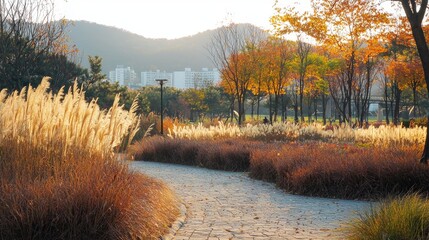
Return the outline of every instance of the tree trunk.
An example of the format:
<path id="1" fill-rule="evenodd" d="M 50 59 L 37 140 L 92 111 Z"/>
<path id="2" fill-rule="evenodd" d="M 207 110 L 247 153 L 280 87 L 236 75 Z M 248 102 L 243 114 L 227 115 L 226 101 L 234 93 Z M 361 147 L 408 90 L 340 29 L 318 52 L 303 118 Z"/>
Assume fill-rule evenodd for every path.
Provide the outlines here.
<path id="1" fill-rule="evenodd" d="M 272 105 L 272 96 L 273 95 L 269 94 L 269 116 L 270 124 L 274 123 L 273 122 L 273 118 Z"/>
<path id="2" fill-rule="evenodd" d="M 417 91 L 416 87 L 413 87 L 413 109 L 412 114 L 413 118 L 416 118 L 417 104 Z"/>
<path id="3" fill-rule="evenodd" d="M 284 96 L 286 95 L 282 94 L 281 97 L 281 121 L 284 122 L 285 120 L 285 101 Z"/>
<path id="4" fill-rule="evenodd" d="M 252 98 L 251 109 L 251 117 L 253 121 L 254 119 L 254 111 L 255 103 L 254 98 Z"/>
<path id="5" fill-rule="evenodd" d="M 402 0 L 401 2 L 411 26 L 413 35 L 423 67 L 427 91 L 429 94 L 429 50 L 424 34 L 422 27 L 422 22 L 425 15 L 426 9 L 428 2 L 427 0 L 422 0 L 421 3 L 420 9 L 418 12 L 414 12 L 411 8 L 408 0 Z M 429 153 L 429 115 L 428 117 L 426 138 L 422 156 L 421 157 L 420 162 L 426 164 L 428 163 Z M 415 0 L 413 4 L 416 4 Z"/>
<path id="6" fill-rule="evenodd" d="M 322 111 L 323 125 L 326 125 L 326 111 L 327 103 L 325 94 L 322 94 Z"/>
<path id="7" fill-rule="evenodd" d="M 241 123 L 244 123 L 246 121 L 246 117 L 245 104 L 246 99 L 244 95 L 242 99 L 241 116 Z M 241 127 L 241 124 L 240 125 Z"/>
<path id="8" fill-rule="evenodd" d="M 258 94 L 257 104 L 256 113 L 258 121 L 260 118 L 260 97 L 261 99 L 260 94 Z"/>
<path id="9" fill-rule="evenodd" d="M 387 94 L 387 89 L 385 92 L 385 98 L 384 100 L 386 108 L 386 113 L 385 111 L 386 117 L 385 115 L 386 119 L 386 124 L 388 125 L 390 124 L 389 117 L 389 106 L 388 108 L 389 104 Z"/>
<path id="10" fill-rule="evenodd" d="M 311 114 L 312 116 L 311 111 L 312 103 L 311 105 L 312 101 L 312 100 L 309 96 L 308 100 L 308 104 L 307 108 L 308 114 L 307 112 L 308 119 L 308 123 L 311 123 L 312 119 Z"/>
<path id="11" fill-rule="evenodd" d="M 401 95 L 402 91 L 397 87 L 399 86 L 395 86 L 395 99 L 394 112 L 394 116 L 393 121 L 395 125 L 401 124 L 400 123 L 400 103 Z"/>
<path id="12" fill-rule="evenodd" d="M 315 118 L 316 123 L 318 119 L 317 108 L 317 99 L 314 100 L 314 104 Z"/>
<path id="13" fill-rule="evenodd" d="M 274 94 L 274 122 L 277 122 L 278 113 L 279 105 L 279 96 L 278 94 Z"/>
<path id="14" fill-rule="evenodd" d="M 299 108 L 300 112 L 301 122 L 304 122 L 303 107 L 303 92 L 302 94 L 300 89 L 299 104 Z"/>
<path id="15" fill-rule="evenodd" d="M 393 122 L 394 120 L 394 99 L 393 88 L 392 86 L 392 90 L 390 102 L 390 107 L 389 112 L 390 110 L 389 114 L 391 114 L 391 118 Z"/>
<path id="16" fill-rule="evenodd" d="M 234 115 L 234 111 L 235 99 L 234 97 L 231 101 L 230 110 L 231 123 L 233 123 L 235 117 Z"/>
<path id="17" fill-rule="evenodd" d="M 284 120 L 286 123 L 288 116 L 288 102 L 286 98 L 285 102 L 284 111 Z"/>
<path id="18" fill-rule="evenodd" d="M 295 98 L 295 103 L 293 107 L 294 107 L 294 119 L 295 123 L 298 123 L 299 119 L 298 118 L 298 101 L 296 93 L 294 96 Z"/>
<path id="19" fill-rule="evenodd" d="M 242 98 L 240 96 L 238 99 L 238 125 L 241 126 L 242 124 L 242 106 L 243 106 L 242 102 Z"/>

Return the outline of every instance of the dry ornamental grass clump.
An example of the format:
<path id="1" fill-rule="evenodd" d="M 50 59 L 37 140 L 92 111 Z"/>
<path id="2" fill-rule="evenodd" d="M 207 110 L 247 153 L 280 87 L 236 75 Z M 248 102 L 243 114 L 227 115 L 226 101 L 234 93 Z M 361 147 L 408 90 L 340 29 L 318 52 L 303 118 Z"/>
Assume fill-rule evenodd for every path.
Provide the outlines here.
<path id="1" fill-rule="evenodd" d="M 175 197 L 164 185 L 153 179 L 130 171 L 126 164 L 114 160 L 114 151 L 125 141 L 130 141 L 137 130 L 138 123 L 135 102 L 129 111 L 125 111 L 119 104 L 119 95 L 113 105 L 108 111 L 101 111 L 95 101 L 85 102 L 83 91 L 75 85 L 66 95 L 62 89 L 56 96 L 48 92 L 49 82 L 45 77 L 37 88 L 30 88 L 8 95 L 4 89 L 0 93 L 0 239 L 157 239 L 168 230 L 168 226 L 178 214 Z"/>
<path id="2" fill-rule="evenodd" d="M 306 195 L 350 199 L 379 199 L 390 195 L 403 194 L 409 192 L 429 192 L 429 166 L 417 163 L 420 147 L 415 145 L 404 147 L 389 146 L 385 147 L 371 147 L 346 144 L 315 142 L 306 142 L 270 143 L 240 139 L 195 140 L 152 137 L 144 139 L 131 147 L 130 152 L 136 160 L 144 160 L 192 165 L 216 169 L 239 171 L 249 171 L 251 177 L 276 183 L 281 188 L 289 192 Z"/>
<path id="3" fill-rule="evenodd" d="M 345 144 L 319 143 L 313 142 L 311 143 L 298 143 L 278 145 L 268 145 L 262 149 L 255 149 L 252 153 L 249 172 L 252 177 L 259 179 L 271 181 L 289 192 L 306 195 L 350 199 L 379 199 L 391 195 L 399 195 L 409 192 L 422 192 L 429 193 L 429 166 L 418 163 L 418 151 L 416 147 L 398 148 L 375 148 L 361 147 Z"/>
<path id="4" fill-rule="evenodd" d="M 123 107 L 119 105 L 119 96 L 116 97 L 112 107 L 107 112 L 101 111 L 94 99 L 88 104 L 84 97 L 84 92 L 77 87 L 77 82 L 65 95 L 63 88 L 55 95 L 48 91 L 49 87 L 48 78 L 44 78 L 39 86 L 33 90 L 31 86 L 7 97 L 6 90 L 1 90 L 0 101 L 0 141 L 10 138 L 15 139 L 19 142 L 25 142 L 34 147 L 41 148 L 48 152 L 56 143 L 62 149 L 56 149 L 65 157 L 74 147 L 91 153 L 111 154 L 114 148 L 119 146 L 123 138 L 128 134 L 130 140 L 138 130 L 138 119 L 135 114 L 137 102 L 133 103 L 130 111 L 124 111 Z"/>
<path id="5" fill-rule="evenodd" d="M 404 239 L 423 240 L 429 238 L 429 202 L 417 194 L 410 194 L 394 199 L 385 200 L 370 209 L 346 225 L 345 230 L 348 234 L 348 239 L 358 240 L 377 239 L 385 239 L 400 240 Z"/>
<path id="6" fill-rule="evenodd" d="M 221 122 L 216 126 L 205 127 L 201 124 L 184 126 L 174 126 L 169 132 L 168 136 L 172 138 L 185 139 L 213 139 L 240 138 L 267 141 L 318 141 L 338 143 L 346 143 L 369 144 L 373 146 L 399 146 L 420 145 L 424 143 L 426 131 L 426 127 L 405 128 L 401 126 L 383 126 L 377 127 L 371 126 L 367 129 L 359 128 L 353 128 L 347 125 L 343 125 L 329 128 L 317 123 L 313 124 L 298 124 L 287 122 L 274 122 L 272 125 L 268 124 L 255 124 L 257 125 L 248 124 L 242 127 L 232 124 L 224 124 Z"/>
<path id="7" fill-rule="evenodd" d="M 158 137 L 149 137 L 142 140 L 134 144 L 129 148 L 129 152 L 132 157 L 137 160 L 141 160 L 172 163 L 197 166 L 213 169 L 233 171 L 246 171 L 249 167 L 251 150 L 258 147 L 261 143 L 247 141 L 238 139 L 230 140 L 203 140 L 173 139 Z"/>

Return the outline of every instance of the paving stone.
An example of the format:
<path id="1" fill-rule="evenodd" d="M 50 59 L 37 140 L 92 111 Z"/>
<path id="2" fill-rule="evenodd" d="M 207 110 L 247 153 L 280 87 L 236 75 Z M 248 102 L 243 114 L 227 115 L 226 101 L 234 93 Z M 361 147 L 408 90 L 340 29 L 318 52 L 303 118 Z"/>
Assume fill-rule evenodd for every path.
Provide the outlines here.
<path id="1" fill-rule="evenodd" d="M 131 162 L 132 167 L 146 174 L 162 180 L 171 187 L 186 205 L 186 220 L 181 228 L 176 233 L 173 239 L 177 240 L 186 239 L 271 239 L 343 239 L 345 235 L 339 230 L 344 223 L 356 216 L 356 212 L 362 212 L 370 207 L 370 203 L 362 201 L 353 201 L 307 197 L 288 194 L 269 183 L 251 179 L 244 173 L 217 171 L 201 168 L 178 165 L 146 162 Z"/>

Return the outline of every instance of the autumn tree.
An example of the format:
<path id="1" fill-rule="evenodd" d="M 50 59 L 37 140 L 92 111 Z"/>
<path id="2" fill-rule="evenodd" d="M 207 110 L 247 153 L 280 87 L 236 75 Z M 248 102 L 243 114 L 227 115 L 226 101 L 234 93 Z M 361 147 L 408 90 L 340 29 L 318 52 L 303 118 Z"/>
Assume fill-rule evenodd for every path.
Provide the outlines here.
<path id="1" fill-rule="evenodd" d="M 385 66 L 384 72 L 385 74 L 384 84 L 386 84 L 384 93 L 385 95 L 385 99 L 390 98 L 390 111 L 392 115 L 392 120 L 395 125 L 399 125 L 399 116 L 402 93 L 406 86 L 405 83 L 408 77 L 407 60 L 409 54 L 409 50 L 413 48 L 411 43 L 412 37 L 407 27 L 407 22 L 406 18 L 401 18 L 397 19 L 392 19 L 393 25 L 394 25 L 386 35 L 384 56 Z"/>
<path id="2" fill-rule="evenodd" d="M 309 60 L 308 59 L 310 53 L 312 49 L 311 45 L 305 42 L 300 38 L 298 38 L 297 45 L 298 45 L 297 50 L 297 56 L 298 64 L 297 69 L 299 78 L 298 79 L 298 87 L 299 103 L 298 107 L 299 107 L 301 122 L 304 122 L 303 107 L 304 92 L 305 86 L 305 81 L 307 77 L 307 70 L 310 64 Z"/>
<path id="3" fill-rule="evenodd" d="M 341 55 L 344 60 L 344 73 L 337 76 L 337 82 L 329 82 L 336 85 L 329 88 L 340 91 L 340 98 L 335 98 L 336 92 L 333 96 L 337 106 L 342 105 L 346 107 L 337 108 L 341 113 L 345 121 L 351 123 L 352 117 L 352 100 L 354 83 L 356 79 L 357 52 L 362 48 L 371 35 L 373 31 L 380 30 L 383 25 L 388 21 L 386 14 L 379 10 L 376 3 L 372 1 L 362 0 L 339 0 L 335 1 L 321 0 L 311 0 L 312 8 L 311 12 L 300 13 L 296 7 L 281 8 L 277 8 L 278 14 L 271 19 L 279 34 L 285 34 L 294 32 L 298 29 L 316 40 L 319 44 L 329 46 L 329 49 L 336 52 Z"/>
<path id="4" fill-rule="evenodd" d="M 355 1 L 347 0 L 338 0 L 334 1 L 320 0 L 312 0 L 314 17 L 310 14 L 304 14 L 304 19 L 307 23 L 301 25 L 309 29 L 305 32 L 319 40 L 329 40 L 324 42 L 333 44 L 348 42 L 351 49 L 355 49 L 356 43 L 359 43 L 355 37 L 359 37 L 363 33 L 371 29 L 378 29 L 382 24 L 386 23 L 386 14 L 382 13 L 375 5 L 387 1 L 369 1 L 359 0 Z M 409 23 L 413 38 L 416 44 L 417 49 L 422 65 L 424 78 L 426 85 L 426 90 L 429 94 L 429 50 L 423 27 L 423 23 L 428 5 L 428 0 L 390 0 L 390 2 L 400 4 L 404 12 Z M 287 26 L 294 26 L 296 21 L 296 11 L 292 11 L 293 15 L 278 8 L 278 14 L 272 18 L 274 24 L 281 33 L 283 27 L 283 23 L 287 23 Z M 426 138 L 422 156 L 419 162 L 427 164 L 429 156 L 429 115 Z M 358 30 L 352 36 L 353 41 L 345 41 L 334 37 L 336 36 L 328 33 L 332 32 L 344 33 L 348 30 Z M 353 61 L 350 61 L 354 59 L 353 51 L 346 51 L 349 57 L 349 65 L 353 70 Z M 338 29 L 337 27 L 342 25 L 342 23 L 346 23 L 348 27 Z M 312 21 L 312 17 L 322 21 L 322 25 L 317 21 Z M 338 9 L 342 9 L 341 11 L 347 16 L 337 13 Z M 326 32 L 326 38 L 319 33 Z M 333 21 L 326 21 L 326 19 L 333 19 Z M 342 36 L 347 36 L 347 34 L 342 34 Z M 316 17 L 321 15 L 322 18 Z M 351 73 L 349 77 L 353 76 Z"/>
<path id="5" fill-rule="evenodd" d="M 201 89 L 204 93 L 204 101 L 203 99 L 204 105 L 208 107 L 207 108 L 206 112 L 210 117 L 212 120 L 214 117 L 218 117 L 220 119 L 226 116 L 228 112 L 228 106 L 229 108 L 228 99 L 222 87 L 216 86 L 211 86 Z"/>
<path id="6" fill-rule="evenodd" d="M 383 66 L 383 75 L 380 79 L 381 86 L 383 95 L 383 100 L 385 107 L 386 114 L 385 115 L 385 120 L 387 125 L 391 124 L 390 123 L 389 115 L 391 110 L 392 108 L 393 110 L 393 98 L 390 86 L 391 86 L 391 82 L 389 77 L 388 76 L 387 67 L 385 66 Z M 387 65 L 385 62 L 383 65 Z"/>
<path id="7" fill-rule="evenodd" d="M 401 94 L 403 90 L 408 89 L 412 90 L 412 107 L 413 105 L 412 113 L 414 117 L 416 116 L 417 102 L 417 93 L 418 89 L 424 86 L 424 77 L 420 59 L 419 59 L 416 46 L 409 26 L 408 20 L 404 17 L 399 17 L 396 22 L 396 26 L 391 30 L 387 36 L 386 50 L 387 62 L 387 73 L 390 78 L 391 93 L 393 93 L 393 97 L 395 104 L 393 114 L 393 119 L 396 120 L 394 124 L 398 124 L 399 120 L 399 106 Z M 403 65 L 402 68 L 396 68 L 397 71 L 404 71 L 403 73 L 399 72 L 397 73 L 403 77 L 398 79 L 392 69 L 395 70 L 392 65 L 396 65 Z"/>
<path id="8" fill-rule="evenodd" d="M 354 82 L 353 91 L 353 101 L 355 105 L 356 113 L 356 118 L 358 123 L 361 128 L 367 120 L 370 102 L 371 94 L 372 87 L 375 81 L 377 81 L 380 72 L 381 66 L 381 54 L 384 50 L 379 37 L 375 37 L 367 40 L 366 42 L 366 46 L 358 50 L 358 59 L 356 73 L 356 78 Z"/>
<path id="9" fill-rule="evenodd" d="M 409 64 L 409 69 L 413 69 L 414 70 L 410 72 L 410 75 L 408 81 L 406 82 L 407 86 L 411 89 L 412 93 L 412 104 L 413 106 L 412 111 L 412 115 L 414 118 L 418 116 L 417 115 L 416 113 L 419 108 L 419 112 L 420 112 L 420 108 L 418 105 L 418 91 L 419 89 L 424 87 L 424 80 L 423 69 L 421 65 L 421 61 L 418 58 L 418 56 L 413 55 L 410 60 L 408 64 Z"/>
<path id="10" fill-rule="evenodd" d="M 232 105 L 236 99 L 238 107 L 238 122 L 239 126 L 244 120 L 244 110 L 247 91 L 249 88 L 251 81 L 252 70 L 251 61 L 248 54 L 244 52 L 239 53 L 230 55 L 230 60 L 229 67 L 235 70 L 232 72 L 225 68 L 221 70 L 221 86 L 226 90 L 224 91 L 228 93 L 233 96 Z M 230 114 L 234 117 L 234 111 Z M 233 107 L 233 105 L 230 106 Z"/>
<path id="11" fill-rule="evenodd" d="M 286 109 L 285 103 L 280 104 L 283 99 L 283 97 L 286 93 L 287 86 L 290 84 L 292 75 L 292 62 L 295 55 L 295 44 L 290 41 L 287 41 L 281 38 L 273 37 L 266 40 L 261 46 L 263 49 L 264 57 L 262 58 L 264 69 L 262 85 L 264 90 L 269 97 L 270 121 L 276 121 L 281 105 L 282 105 L 281 111 L 283 116 Z"/>
<path id="12" fill-rule="evenodd" d="M 163 90 L 164 112 L 167 115 L 171 116 L 178 117 L 182 115 L 186 112 L 188 107 L 187 103 L 184 103 L 180 98 L 181 91 L 177 89 L 169 87 L 165 87 Z M 142 112 L 147 114 L 151 112 L 160 113 L 161 109 L 160 108 L 160 99 L 159 90 L 160 92 L 159 86 L 148 86 L 138 90 L 138 95 L 139 105 Z"/>
<path id="13" fill-rule="evenodd" d="M 308 56 L 309 65 L 308 66 L 308 75 L 305 86 L 304 90 L 304 94 L 307 98 L 308 116 L 309 121 L 311 121 L 312 113 L 314 113 L 317 122 L 318 112 L 318 104 L 320 101 L 322 108 L 322 113 L 323 123 L 326 124 L 326 110 L 329 93 L 329 86 L 328 77 L 334 70 L 335 65 L 323 53 L 323 49 L 318 49 Z M 313 109 L 310 108 L 313 106 Z"/>
<path id="14" fill-rule="evenodd" d="M 219 29 L 212 37 L 210 46 L 208 48 L 209 53 L 214 64 L 221 72 L 222 84 L 226 89 L 226 91 L 232 95 L 231 102 L 231 110 L 233 110 L 235 100 L 237 101 L 238 111 L 238 123 L 240 126 L 244 119 L 245 113 L 245 108 L 246 93 L 250 84 L 251 75 L 252 71 L 251 60 L 249 57 L 255 49 L 247 47 L 256 45 L 256 43 L 263 39 L 265 36 L 261 30 L 251 25 L 244 25 L 230 24 Z"/>
<path id="15" fill-rule="evenodd" d="M 255 111 L 254 108 L 256 104 L 256 111 L 257 119 L 259 119 L 260 113 L 260 103 L 266 93 L 264 90 L 264 86 L 263 82 L 265 75 L 267 71 L 265 57 L 266 59 L 266 49 L 264 46 L 267 42 L 266 40 L 261 42 L 257 44 L 259 45 L 247 46 L 253 48 L 252 54 L 251 54 L 253 70 L 251 73 L 251 77 L 248 91 L 250 95 L 251 107 L 251 115 L 253 120 Z"/>
<path id="16" fill-rule="evenodd" d="M 399 116 L 401 99 L 402 93 L 406 86 L 406 81 L 409 77 L 410 69 L 408 69 L 408 65 L 405 61 L 401 60 L 394 61 L 389 61 L 386 72 L 387 76 L 390 80 L 390 84 L 392 97 L 394 105 L 392 109 L 393 111 L 393 122 L 396 126 L 399 122 Z"/>
<path id="17" fill-rule="evenodd" d="M 329 97 L 329 84 L 325 77 L 325 76 L 322 75 L 322 77 L 318 78 L 315 83 L 315 87 L 317 95 L 318 96 L 320 97 L 322 109 L 322 114 L 323 124 L 326 125 L 327 121 L 327 115 L 326 117 L 327 109 L 327 104 Z M 317 107 L 315 111 L 316 115 L 316 122 L 317 120 Z M 317 106 L 317 102 L 316 105 Z"/>
<path id="18" fill-rule="evenodd" d="M 422 22 L 425 17 L 428 4 L 428 0 L 390 0 L 393 2 L 399 2 L 402 6 L 411 28 L 412 34 L 416 44 L 423 69 L 427 92 L 429 93 L 429 50 L 423 29 Z M 427 164 L 429 156 L 429 115 L 428 117 L 428 121 L 426 138 L 425 142 L 424 149 L 420 162 Z"/>
<path id="19" fill-rule="evenodd" d="M 198 116 L 203 112 L 208 109 L 208 106 L 205 104 L 204 99 L 205 99 L 204 92 L 202 89 L 198 89 L 190 88 L 183 91 L 180 96 L 189 104 L 191 112 L 190 118 L 191 122 L 195 120 L 195 114 Z"/>

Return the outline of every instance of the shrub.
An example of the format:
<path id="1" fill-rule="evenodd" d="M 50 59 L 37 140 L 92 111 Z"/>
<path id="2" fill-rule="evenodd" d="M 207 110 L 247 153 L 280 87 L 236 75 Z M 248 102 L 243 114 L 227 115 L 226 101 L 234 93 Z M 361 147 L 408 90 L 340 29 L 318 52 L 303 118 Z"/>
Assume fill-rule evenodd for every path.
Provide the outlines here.
<path id="1" fill-rule="evenodd" d="M 428 118 L 429 117 L 423 117 L 419 118 L 416 118 L 415 121 L 415 126 L 425 127 L 427 126 Z"/>
<path id="2" fill-rule="evenodd" d="M 222 142 L 206 141 L 202 143 L 197 154 L 197 161 L 200 166 L 206 167 L 212 169 L 224 170 L 231 171 L 245 171 L 249 168 L 250 158 L 251 149 L 252 143 L 248 143 L 238 140 L 227 140 Z"/>
<path id="3" fill-rule="evenodd" d="M 44 179 L 15 178 L 8 180 L 2 177 L 0 181 L 1 202 L 0 207 L 0 239 L 7 239 L 148 239 L 157 239 L 166 232 L 170 223 L 174 221 L 177 215 L 176 200 L 169 190 L 164 185 L 157 181 L 140 174 L 130 172 L 126 165 L 113 161 L 107 161 L 103 158 L 92 158 L 90 162 L 85 157 L 68 159 L 77 162 L 55 170 L 55 176 L 50 176 Z M 36 160 L 34 156 L 30 156 L 32 160 Z"/>
<path id="4" fill-rule="evenodd" d="M 392 195 L 418 191 L 429 192 L 429 166 L 418 163 L 419 146 L 401 147 L 382 147 L 378 148 L 345 144 L 311 142 L 279 143 L 264 143 L 240 139 L 218 140 L 196 140 L 157 138 L 148 138 L 132 147 L 130 153 L 134 155 L 136 160 L 158 161 L 199 166 L 215 169 L 238 171 L 248 171 L 251 177 L 276 183 L 281 188 L 293 193 L 316 196 L 350 199 L 377 199 Z"/>
<path id="5" fill-rule="evenodd" d="M 349 239 L 366 239 L 389 239 L 393 240 L 412 239 L 421 240 L 429 238 L 429 202 L 415 194 L 410 194 L 396 199 L 383 201 L 350 223 L 349 224 L 346 229 L 349 235 Z"/>
<path id="6" fill-rule="evenodd" d="M 377 199 L 393 194 L 403 194 L 410 191 L 420 191 L 429 192 L 429 167 L 418 163 L 418 152 L 416 148 L 369 148 L 346 145 L 319 143 L 302 143 L 300 144 L 286 144 L 280 149 L 273 147 L 255 150 L 252 154 L 250 171 L 252 177 L 265 180 L 275 180 L 278 186 L 290 192 L 307 195 L 353 199 Z"/>
<path id="7" fill-rule="evenodd" d="M 134 160 L 140 160 L 162 162 L 199 166 L 214 169 L 234 171 L 242 171 L 247 170 L 249 166 L 251 149 L 258 144 L 253 142 L 245 141 L 237 139 L 231 140 L 224 140 L 220 141 L 206 140 L 199 141 L 182 139 L 171 139 L 159 137 L 150 137 L 130 146 L 129 153 Z"/>
<path id="8" fill-rule="evenodd" d="M 128 113 L 118 105 L 118 97 L 110 110 L 106 112 L 100 111 L 95 101 L 85 103 L 83 92 L 75 85 L 73 90 L 64 95 L 62 91 L 55 96 L 47 92 L 50 83 L 45 78 L 36 89 L 29 87 L 28 91 L 16 92 L 9 96 L 2 90 L 0 96 L 0 239 L 156 239 L 167 230 L 169 225 L 178 213 L 175 200 L 169 189 L 157 181 L 142 175 L 131 172 L 125 164 L 114 160 L 113 152 L 127 137 L 131 140 L 138 124 L 134 113 L 135 103 Z"/>

